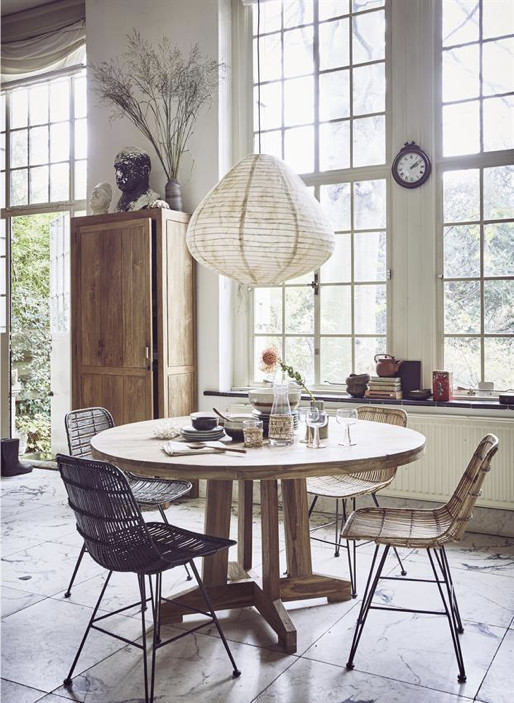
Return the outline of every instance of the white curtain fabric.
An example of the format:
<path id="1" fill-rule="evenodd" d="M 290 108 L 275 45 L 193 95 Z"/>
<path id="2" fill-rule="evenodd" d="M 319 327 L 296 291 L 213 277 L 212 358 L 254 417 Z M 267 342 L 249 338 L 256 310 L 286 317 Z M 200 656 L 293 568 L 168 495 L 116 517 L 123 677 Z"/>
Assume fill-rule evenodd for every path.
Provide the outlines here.
<path id="1" fill-rule="evenodd" d="M 2 21 L 1 64 L 2 83 L 40 74 L 50 70 L 54 70 L 82 62 L 85 56 L 85 0 L 58 0 L 39 7 L 5 16 Z"/>

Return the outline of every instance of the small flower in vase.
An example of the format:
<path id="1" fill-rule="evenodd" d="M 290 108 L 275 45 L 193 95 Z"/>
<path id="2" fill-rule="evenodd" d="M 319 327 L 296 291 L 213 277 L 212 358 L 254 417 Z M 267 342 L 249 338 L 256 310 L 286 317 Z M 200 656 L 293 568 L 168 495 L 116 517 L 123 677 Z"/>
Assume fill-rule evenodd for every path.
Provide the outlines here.
<path id="1" fill-rule="evenodd" d="M 315 398 L 306 385 L 304 379 L 300 373 L 294 370 L 292 366 L 288 366 L 278 355 L 278 350 L 274 347 L 267 347 L 261 354 L 261 362 L 259 366 L 260 370 L 268 374 L 275 372 L 277 370 L 277 366 L 302 388 L 308 395 L 313 402 Z"/>

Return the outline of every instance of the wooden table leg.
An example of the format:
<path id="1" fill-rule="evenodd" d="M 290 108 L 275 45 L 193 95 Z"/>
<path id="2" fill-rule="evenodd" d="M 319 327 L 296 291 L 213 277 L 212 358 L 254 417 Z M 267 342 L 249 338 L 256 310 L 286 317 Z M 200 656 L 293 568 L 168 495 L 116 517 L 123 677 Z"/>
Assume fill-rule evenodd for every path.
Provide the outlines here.
<path id="1" fill-rule="evenodd" d="M 238 562 L 240 569 L 244 572 L 249 571 L 252 567 L 252 530 L 253 508 L 253 481 L 245 480 L 238 480 Z"/>
<path id="2" fill-rule="evenodd" d="M 233 480 L 207 480 L 205 524 L 205 533 L 228 538 L 230 534 L 230 525 Z M 206 587 L 218 586 L 227 584 L 228 564 L 228 549 L 224 549 L 211 556 L 203 558 L 203 580 Z"/>

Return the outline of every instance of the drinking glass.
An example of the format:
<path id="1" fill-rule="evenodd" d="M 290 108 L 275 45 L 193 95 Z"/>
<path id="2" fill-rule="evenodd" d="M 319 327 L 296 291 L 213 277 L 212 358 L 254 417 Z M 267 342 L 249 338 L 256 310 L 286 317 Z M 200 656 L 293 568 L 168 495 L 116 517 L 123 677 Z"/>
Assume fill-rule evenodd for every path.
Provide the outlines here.
<path id="1" fill-rule="evenodd" d="M 315 408 L 309 408 L 306 414 L 306 422 L 307 426 L 313 428 L 314 432 L 312 443 L 307 445 L 308 446 L 316 449 L 325 447 L 326 445 L 320 443 L 319 429 L 327 424 L 328 418 L 326 411 Z"/>
<path id="2" fill-rule="evenodd" d="M 298 442 L 303 443 L 310 444 L 309 438 L 307 436 L 307 429 L 306 416 L 309 409 L 308 407 L 298 407 L 298 432 L 301 438 Z"/>
<path id="3" fill-rule="evenodd" d="M 354 424 L 357 420 L 357 410 L 353 409 L 338 409 L 336 413 L 336 420 L 340 425 L 344 426 L 344 434 L 343 441 L 338 443 L 341 446 L 353 446 L 355 443 L 351 441 L 350 426 Z"/>

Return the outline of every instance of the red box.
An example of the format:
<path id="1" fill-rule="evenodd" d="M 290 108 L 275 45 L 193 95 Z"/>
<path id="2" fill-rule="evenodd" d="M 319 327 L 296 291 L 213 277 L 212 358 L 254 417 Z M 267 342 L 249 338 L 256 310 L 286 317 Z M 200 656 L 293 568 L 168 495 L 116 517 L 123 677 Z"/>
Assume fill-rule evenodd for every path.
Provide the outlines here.
<path id="1" fill-rule="evenodd" d="M 453 395 L 453 373 L 446 371 L 433 371 L 433 401 L 448 401 L 452 399 Z"/>

